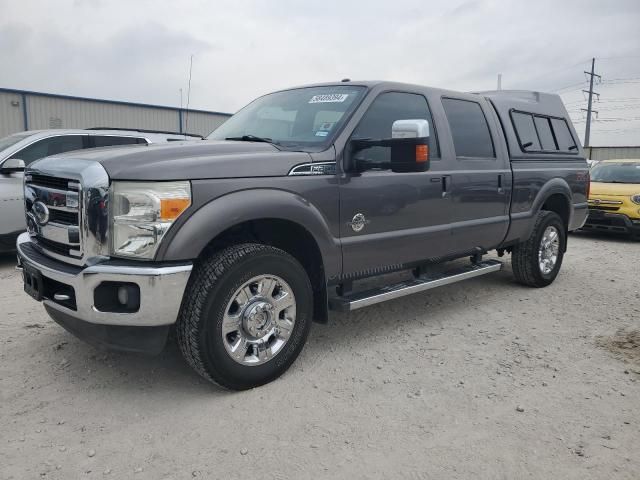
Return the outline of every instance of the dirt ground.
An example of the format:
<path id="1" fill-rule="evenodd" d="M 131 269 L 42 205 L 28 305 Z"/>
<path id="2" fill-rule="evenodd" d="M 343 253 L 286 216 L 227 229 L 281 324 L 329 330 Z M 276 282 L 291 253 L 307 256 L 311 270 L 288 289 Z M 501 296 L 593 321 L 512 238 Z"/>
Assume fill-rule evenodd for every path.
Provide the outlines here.
<path id="1" fill-rule="evenodd" d="M 39 304 L 25 296 L 12 256 L 0 257 L 0 479 L 88 479 L 92 478 L 177 479 L 204 478 L 218 479 L 393 478 L 424 479 L 486 478 L 497 479 L 639 479 L 640 473 L 640 347 L 637 342 L 640 325 L 640 244 L 629 240 L 572 234 L 563 270 L 551 288 L 529 289 L 513 283 L 508 258 L 504 271 L 347 314 L 332 314 L 328 325 L 314 325 L 308 344 L 294 366 L 278 381 L 251 391 L 231 394 L 206 383 L 189 369 L 173 343 L 158 358 L 101 352 L 81 342 L 50 321 Z"/>

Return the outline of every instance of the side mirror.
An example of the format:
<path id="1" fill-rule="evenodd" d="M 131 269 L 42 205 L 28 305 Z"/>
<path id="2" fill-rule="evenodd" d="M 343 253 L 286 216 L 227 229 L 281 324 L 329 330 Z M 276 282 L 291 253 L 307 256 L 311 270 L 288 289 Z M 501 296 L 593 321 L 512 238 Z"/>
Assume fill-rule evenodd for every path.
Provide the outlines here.
<path id="1" fill-rule="evenodd" d="M 20 172 L 24 171 L 25 166 L 25 162 L 23 160 L 15 158 L 10 158 L 5 161 L 0 167 L 0 173 L 5 174 Z"/>
<path id="2" fill-rule="evenodd" d="M 423 119 L 396 120 L 392 126 L 392 137 L 388 139 L 355 139 L 351 141 L 351 149 L 353 153 L 368 148 L 376 146 L 387 147 L 391 149 L 391 160 L 389 164 L 385 165 L 373 162 L 357 162 L 356 170 L 360 171 L 372 168 L 388 168 L 395 172 L 421 172 L 429 170 L 429 144 L 430 134 L 428 121 Z"/>

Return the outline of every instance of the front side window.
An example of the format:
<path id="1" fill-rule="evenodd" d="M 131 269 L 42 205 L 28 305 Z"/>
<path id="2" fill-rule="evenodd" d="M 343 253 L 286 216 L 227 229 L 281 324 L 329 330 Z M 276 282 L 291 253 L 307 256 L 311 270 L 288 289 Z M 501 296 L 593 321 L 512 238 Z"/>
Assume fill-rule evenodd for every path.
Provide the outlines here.
<path id="1" fill-rule="evenodd" d="M 379 95 L 371 105 L 352 134 L 352 139 L 387 139 L 392 138 L 392 124 L 398 120 L 406 120 L 423 119 L 428 121 L 430 126 L 431 138 L 435 138 L 431 114 L 424 96 L 417 94 L 394 92 L 387 92 Z M 391 161 L 391 147 L 375 146 L 356 152 L 356 160 L 364 160 L 377 163 L 386 163 Z M 437 157 L 437 142 L 431 141 L 432 154 Z"/>
<path id="2" fill-rule="evenodd" d="M 222 140 L 228 139 L 252 141 L 266 140 L 275 144 L 280 148 L 307 151 L 318 151 L 326 149 L 349 116 L 361 101 L 366 89 L 361 86 L 333 86 L 309 87 L 273 93 L 259 98 L 238 112 L 210 134 L 207 139 Z"/>
<path id="3" fill-rule="evenodd" d="M 63 135 L 42 139 L 24 148 L 13 154 L 11 158 L 22 159 L 27 165 L 34 161 L 48 156 L 84 148 L 84 136 L 80 135 Z"/>
<path id="4" fill-rule="evenodd" d="M 443 98 L 442 102 L 452 135 L 456 157 L 492 158 L 496 157 L 491 135 L 486 118 L 479 103 L 467 100 L 448 98 Z"/>

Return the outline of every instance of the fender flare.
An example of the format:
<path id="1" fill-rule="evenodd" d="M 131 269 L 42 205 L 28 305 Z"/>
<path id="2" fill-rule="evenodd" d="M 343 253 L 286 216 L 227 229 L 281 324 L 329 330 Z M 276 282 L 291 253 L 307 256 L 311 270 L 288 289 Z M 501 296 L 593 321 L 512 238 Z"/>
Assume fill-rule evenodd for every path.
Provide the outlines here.
<path id="1" fill-rule="evenodd" d="M 286 190 L 263 188 L 237 191 L 216 198 L 205 204 L 184 221 L 165 245 L 161 245 L 156 260 L 167 261 L 177 261 L 192 260 L 198 257 L 207 245 L 220 234 L 232 227 L 253 220 L 275 219 L 291 221 L 306 229 L 316 241 L 321 254 L 327 280 L 339 274 L 342 262 L 339 240 L 332 235 L 327 221 L 318 209 L 306 199 Z"/>
<path id="2" fill-rule="evenodd" d="M 545 183 L 536 196 L 532 204 L 532 207 L 529 213 L 530 218 L 532 218 L 539 212 L 546 201 L 554 194 L 560 194 L 565 197 L 569 214 L 567 224 L 567 229 L 569 226 L 571 217 L 573 216 L 573 206 L 571 201 L 572 195 L 570 185 L 562 178 L 556 177 Z M 530 221 L 523 238 L 529 238 L 535 225 Z"/>

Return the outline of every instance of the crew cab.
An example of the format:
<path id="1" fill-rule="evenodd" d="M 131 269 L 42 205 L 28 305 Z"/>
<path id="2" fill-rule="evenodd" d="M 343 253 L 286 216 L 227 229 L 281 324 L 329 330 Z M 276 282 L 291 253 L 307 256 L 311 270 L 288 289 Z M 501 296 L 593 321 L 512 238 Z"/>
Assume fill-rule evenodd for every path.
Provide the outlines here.
<path id="1" fill-rule="evenodd" d="M 327 322 L 329 309 L 346 312 L 502 269 L 501 260 L 482 258 L 487 252 L 509 253 L 516 281 L 536 288 L 550 285 L 558 275 L 567 245 L 567 232 L 582 227 L 587 216 L 588 166 L 566 110 L 557 95 L 525 91 L 464 93 L 401 83 L 344 81 L 289 89 L 262 96 L 234 115 L 204 141 L 136 148 L 100 149 L 53 156 L 30 164 L 25 173 L 25 202 L 28 231 L 16 242 L 26 292 L 44 305 L 50 316 L 67 330 L 95 344 L 131 351 L 159 352 L 173 327 L 186 361 L 204 378 L 230 389 L 247 389 L 271 381 L 287 370 L 303 348 L 312 321 Z M 361 280 L 398 270 L 412 273 L 412 280 L 363 290 Z M 61 211 L 67 216 L 67 224 L 54 220 Z"/>

